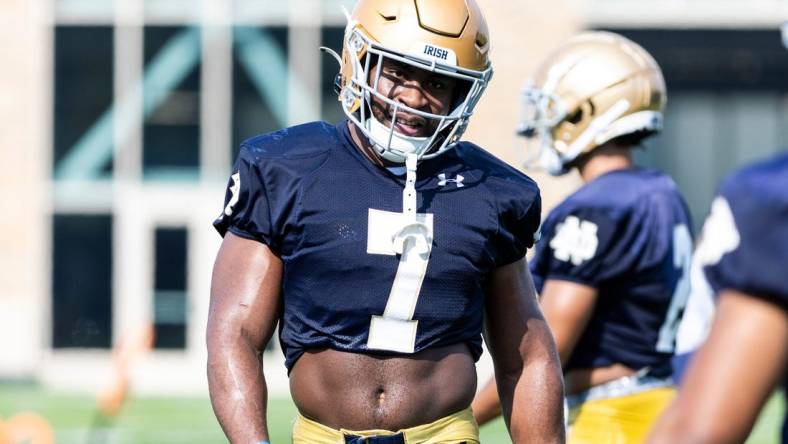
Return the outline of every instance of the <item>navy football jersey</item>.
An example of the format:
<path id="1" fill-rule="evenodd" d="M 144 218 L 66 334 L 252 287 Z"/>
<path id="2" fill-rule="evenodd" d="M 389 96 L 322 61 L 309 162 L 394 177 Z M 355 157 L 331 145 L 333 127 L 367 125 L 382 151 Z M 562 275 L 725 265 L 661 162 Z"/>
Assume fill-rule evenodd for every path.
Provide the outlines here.
<path id="1" fill-rule="evenodd" d="M 264 243 L 284 261 L 282 289 L 284 305 L 279 336 L 289 370 L 307 348 L 326 348 L 371 354 L 413 353 L 434 347 L 466 342 L 476 360 L 480 356 L 485 284 L 492 269 L 521 259 L 533 242 L 540 219 L 540 193 L 534 181 L 471 143 L 463 142 L 448 152 L 419 164 L 416 183 L 418 220 L 430 229 L 431 247 L 422 260 L 407 264 L 392 250 L 392 238 L 403 222 L 402 194 L 406 178 L 373 164 L 362 155 L 352 141 L 346 120 L 335 126 L 320 122 L 297 126 L 244 141 L 226 195 L 224 213 L 213 223 L 222 236 L 227 232 Z"/>
<path id="2" fill-rule="evenodd" d="M 698 250 L 698 261 L 702 264 L 707 279 L 715 293 L 725 289 L 733 289 L 769 300 L 788 311 L 788 155 L 783 155 L 775 159 L 742 169 L 728 177 L 720 186 L 719 195 L 713 202 L 711 213 L 704 226 L 704 238 Z"/>
<path id="3" fill-rule="evenodd" d="M 745 168 L 730 175 L 722 184 L 712 206 L 711 212 L 704 225 L 702 238 L 697 253 L 697 260 L 703 268 L 708 282 L 716 294 L 725 289 L 735 290 L 770 302 L 788 311 L 788 153 L 775 158 Z M 788 414 L 784 421 L 782 443 L 788 443 Z M 788 382 L 788 368 L 784 379 Z"/>
<path id="4" fill-rule="evenodd" d="M 688 275 L 692 246 L 691 223 L 688 210 L 673 180 L 657 170 L 633 168 L 606 173 L 584 185 L 553 210 L 546 219 L 542 228 L 542 241 L 538 244 L 531 268 L 537 290 L 541 293 L 545 280 L 552 279 L 569 281 L 596 288 L 599 297 L 591 318 L 564 369 L 599 367 L 619 363 L 637 369 L 649 367 L 654 376 L 667 376 L 671 373 L 670 360 L 674 350 L 676 331 L 689 290 Z"/>

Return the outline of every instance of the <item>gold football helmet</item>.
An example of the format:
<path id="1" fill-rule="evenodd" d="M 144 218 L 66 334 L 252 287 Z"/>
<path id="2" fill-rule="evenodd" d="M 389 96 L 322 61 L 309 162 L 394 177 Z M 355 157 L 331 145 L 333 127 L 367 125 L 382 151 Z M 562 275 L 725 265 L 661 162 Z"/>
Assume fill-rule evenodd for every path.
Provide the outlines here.
<path id="1" fill-rule="evenodd" d="M 346 115 L 366 136 L 384 159 L 402 163 L 409 154 L 415 154 L 418 159 L 438 156 L 458 141 L 465 130 L 472 112 L 492 75 L 492 70 L 488 59 L 489 35 L 486 22 L 475 0 L 359 0 L 349 17 L 344 39 L 339 82 L 339 100 Z M 383 59 L 390 59 L 459 80 L 462 92 L 453 102 L 447 115 L 438 115 L 411 108 L 379 93 L 377 86 Z M 434 133 L 428 137 L 411 137 L 394 131 L 397 113 L 404 112 L 437 122 Z M 391 108 L 391 125 L 387 126 L 373 117 L 370 108 L 372 97 Z"/>
<path id="2" fill-rule="evenodd" d="M 523 92 L 523 118 L 517 132 L 529 138 L 536 138 L 539 146 L 538 164 L 552 174 L 563 174 L 577 157 L 615 138 L 630 135 L 642 138 L 661 130 L 666 99 L 666 88 L 660 68 L 650 54 L 637 44 L 619 35 L 608 32 L 586 32 L 570 39 L 556 50 L 540 65 L 534 78 Z"/>

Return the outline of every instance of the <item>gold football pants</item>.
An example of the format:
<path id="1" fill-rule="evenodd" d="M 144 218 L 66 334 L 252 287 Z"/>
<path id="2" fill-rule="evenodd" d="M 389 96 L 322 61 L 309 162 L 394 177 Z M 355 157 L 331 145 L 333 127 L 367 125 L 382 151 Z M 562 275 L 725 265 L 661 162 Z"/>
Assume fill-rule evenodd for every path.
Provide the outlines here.
<path id="1" fill-rule="evenodd" d="M 567 437 L 567 444 L 640 444 L 644 441 L 652 425 L 672 400 L 676 391 L 671 387 L 661 387 L 619 397 L 586 401 L 570 409 L 569 421 L 570 425 Z"/>
<path id="2" fill-rule="evenodd" d="M 338 430 L 326 426 L 306 418 L 299 414 L 294 422 L 292 435 L 294 444 L 344 444 L 346 435 L 367 437 L 376 436 L 389 436 L 402 433 L 406 444 L 459 444 L 463 443 L 472 444 L 479 444 L 479 434 L 478 427 L 473 417 L 471 409 L 466 409 L 437 420 L 431 423 L 404 429 L 395 432 L 384 430 L 374 430 L 354 431 L 342 429 Z"/>

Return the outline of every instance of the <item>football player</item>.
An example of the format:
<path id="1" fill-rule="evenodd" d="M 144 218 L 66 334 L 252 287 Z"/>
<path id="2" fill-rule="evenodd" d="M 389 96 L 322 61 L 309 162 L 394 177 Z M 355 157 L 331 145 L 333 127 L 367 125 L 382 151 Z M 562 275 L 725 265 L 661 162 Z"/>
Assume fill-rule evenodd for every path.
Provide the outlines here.
<path id="1" fill-rule="evenodd" d="M 214 225 L 224 237 L 214 268 L 208 331 L 208 373 L 211 401 L 221 426 L 232 443 L 266 441 L 266 385 L 259 357 L 277 325 L 289 375 L 291 394 L 299 411 L 293 427 L 294 443 L 478 443 L 478 428 L 469 407 L 476 388 L 475 362 L 480 356 L 483 329 L 502 385 L 503 409 L 516 442 L 563 442 L 562 381 L 554 342 L 537 303 L 524 255 L 532 245 L 540 219 L 540 192 L 532 180 L 475 145 L 459 140 L 491 76 L 488 28 L 474 0 L 359 0 L 346 28 L 339 81 L 339 101 L 348 119 L 337 124 L 311 123 L 252 138 L 243 144 L 230 181 L 223 212 Z"/>
<path id="2" fill-rule="evenodd" d="M 717 298 L 716 312 L 709 336 L 692 360 L 678 397 L 656 425 L 649 439 L 649 443 L 738 443 L 746 441 L 760 410 L 778 383 L 785 380 L 788 363 L 788 253 L 785 246 L 788 241 L 788 155 L 784 155 L 740 170 L 724 181 L 705 224 L 695 259 L 702 269 Z M 783 425 L 782 443 L 788 442 L 788 422 Z"/>
<path id="3" fill-rule="evenodd" d="M 540 166 L 557 175 L 576 167 L 586 184 L 551 211 L 541 227 L 542 237 L 530 266 L 545 316 L 555 336 L 564 372 L 570 423 L 567 441 L 575 443 L 642 442 L 654 419 L 672 399 L 671 366 L 676 330 L 688 292 L 688 271 L 692 246 L 691 224 L 688 209 L 673 180 L 662 172 L 633 165 L 632 150 L 645 138 L 659 131 L 667 93 L 659 66 L 645 50 L 625 37 L 606 32 L 587 32 L 569 39 L 541 64 L 533 83 L 524 93 L 526 117 L 519 130 L 538 146 Z M 477 397 L 472 408 L 480 424 L 498 415 L 498 401 L 494 380 Z"/>

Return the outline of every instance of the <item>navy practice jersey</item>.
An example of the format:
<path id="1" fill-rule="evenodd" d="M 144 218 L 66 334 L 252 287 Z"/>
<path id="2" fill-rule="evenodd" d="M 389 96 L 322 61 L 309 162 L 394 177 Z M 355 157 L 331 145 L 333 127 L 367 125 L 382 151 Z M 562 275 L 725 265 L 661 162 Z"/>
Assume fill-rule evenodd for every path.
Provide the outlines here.
<path id="1" fill-rule="evenodd" d="M 702 264 L 707 279 L 715 293 L 725 289 L 733 289 L 769 300 L 788 311 L 788 155 L 783 155 L 775 159 L 746 168 L 728 177 L 721 185 L 719 195 L 713 202 L 711 213 L 704 226 L 704 240 L 699 248 L 698 261 Z"/>
<path id="2" fill-rule="evenodd" d="M 373 164 L 361 154 L 352 141 L 346 120 L 335 126 L 324 123 L 311 123 L 252 138 L 243 144 L 226 195 L 224 212 L 214 225 L 223 236 L 227 232 L 267 244 L 284 262 L 282 289 L 284 305 L 279 334 L 289 370 L 307 348 L 327 348 L 360 353 L 412 353 L 439 346 L 466 342 L 477 360 L 480 354 L 485 284 L 492 269 L 521 259 L 533 242 L 540 219 L 540 198 L 537 186 L 531 179 L 474 145 L 464 142 L 439 157 L 419 163 L 416 184 L 419 220 L 431 229 L 431 251 L 407 273 L 392 247 L 392 237 L 403 222 L 402 194 L 405 178 Z"/>
<path id="3" fill-rule="evenodd" d="M 552 279 L 569 281 L 596 288 L 598 299 L 592 316 L 564 369 L 599 367 L 619 363 L 637 369 L 649 367 L 654 376 L 667 376 L 671 373 L 670 359 L 674 350 L 675 334 L 689 289 L 688 274 L 692 245 L 690 216 L 686 206 L 673 181 L 663 173 L 650 169 L 631 168 L 607 173 L 584 185 L 553 210 L 542 225 L 542 237 L 530 266 L 537 289 L 541 293 L 545 280 Z"/>
<path id="4" fill-rule="evenodd" d="M 697 260 L 703 268 L 706 277 L 715 294 L 725 290 L 735 290 L 771 302 L 784 310 L 788 310 L 788 154 L 783 154 L 771 160 L 753 165 L 730 175 L 721 185 L 718 196 L 713 202 L 711 212 L 704 225 L 702 239 L 697 252 Z M 782 443 L 788 443 L 788 414 L 784 422 Z M 788 381 L 788 368 L 786 371 L 786 381 Z"/>

